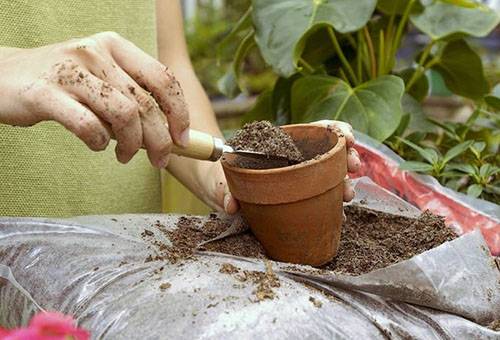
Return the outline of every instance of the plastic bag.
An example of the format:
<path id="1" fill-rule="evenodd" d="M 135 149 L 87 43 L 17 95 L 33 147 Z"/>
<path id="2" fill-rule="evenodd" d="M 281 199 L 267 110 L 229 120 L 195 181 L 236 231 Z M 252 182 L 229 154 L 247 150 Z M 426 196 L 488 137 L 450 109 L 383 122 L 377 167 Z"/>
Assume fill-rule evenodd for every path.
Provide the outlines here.
<path id="1" fill-rule="evenodd" d="M 476 228 L 480 229 L 493 255 L 500 255 L 500 206 L 484 200 L 471 197 L 442 186 L 436 179 L 430 176 L 420 175 L 411 172 L 399 170 L 399 165 L 404 161 L 386 146 L 364 134 L 355 131 L 356 143 L 355 147 L 363 161 L 361 168 L 355 175 L 359 177 L 367 176 L 380 186 L 392 192 L 422 210 L 428 210 L 438 215 L 444 216 L 447 224 L 451 226 L 460 234 L 472 231 Z"/>
<path id="2" fill-rule="evenodd" d="M 157 215 L 122 215 L 118 216 L 94 216 L 55 221 L 43 219 L 7 218 L 0 219 L 0 263 L 10 268 L 17 281 L 42 308 L 74 315 L 81 326 L 91 331 L 93 339 L 178 338 L 215 339 L 227 338 L 244 339 L 298 339 L 409 338 L 498 339 L 500 333 L 484 327 L 500 317 L 500 273 L 479 232 L 471 233 L 400 263 L 359 276 L 319 275 L 303 273 L 309 267 L 293 265 L 298 270 L 291 270 L 288 264 L 272 263 L 273 271 L 279 278 L 280 287 L 273 287 L 276 298 L 255 302 L 256 286 L 247 280 L 244 284 L 234 276 L 220 272 L 224 264 L 231 264 L 243 270 L 266 271 L 265 263 L 259 260 L 214 253 L 198 253 L 197 259 L 171 264 L 159 261 L 144 262 L 151 251 L 139 235 L 158 220 L 169 229 L 175 228 L 179 216 Z M 0 324 L 12 327 L 28 319 L 36 308 L 26 295 L 9 281 L 0 287 Z M 356 183 L 359 199 L 365 200 L 363 206 L 406 215 L 417 214 L 415 208 L 363 178 Z M 241 229 L 241 221 L 237 219 L 232 230 L 237 233 Z M 155 231 L 156 237 L 168 242 L 161 233 Z M 234 219 L 223 217 L 229 227 Z M 386 205 L 380 204 L 382 194 Z"/>

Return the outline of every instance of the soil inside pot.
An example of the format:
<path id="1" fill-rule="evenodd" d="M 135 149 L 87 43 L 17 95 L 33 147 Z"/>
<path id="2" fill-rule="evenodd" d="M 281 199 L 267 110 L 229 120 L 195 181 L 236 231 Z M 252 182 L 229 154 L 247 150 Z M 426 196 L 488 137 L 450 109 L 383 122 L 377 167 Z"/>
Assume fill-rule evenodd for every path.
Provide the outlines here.
<path id="1" fill-rule="evenodd" d="M 282 128 L 274 126 L 269 121 L 256 121 L 251 123 L 245 124 L 243 128 L 237 131 L 234 136 L 226 142 L 236 150 L 243 150 L 260 152 L 270 156 L 278 156 L 287 158 L 292 163 L 299 163 L 305 160 L 301 152 L 292 139 Z M 238 167 L 258 169 L 285 166 L 289 163 L 269 160 L 258 160 L 244 157 L 240 157 L 237 162 Z"/>
<path id="2" fill-rule="evenodd" d="M 347 218 L 343 225 L 340 245 L 336 259 L 318 269 L 350 275 L 360 275 L 407 259 L 457 237 L 453 230 L 445 226 L 443 218 L 426 211 L 417 220 L 375 211 L 361 207 L 347 206 L 345 210 Z M 177 230 L 168 231 L 157 222 L 156 227 L 172 241 L 172 246 L 163 244 L 144 230 L 143 238 L 157 248 L 158 254 L 150 257 L 147 261 L 156 260 L 168 261 L 173 263 L 187 259 L 192 259 L 197 244 L 213 238 L 229 227 L 214 215 L 210 219 L 201 229 L 197 227 L 202 222 L 196 217 L 184 217 L 179 221 Z M 219 252 L 233 255 L 266 259 L 265 253 L 261 245 L 250 232 L 246 232 L 207 244 L 197 249 Z M 291 266 L 294 270 L 298 268 Z"/>

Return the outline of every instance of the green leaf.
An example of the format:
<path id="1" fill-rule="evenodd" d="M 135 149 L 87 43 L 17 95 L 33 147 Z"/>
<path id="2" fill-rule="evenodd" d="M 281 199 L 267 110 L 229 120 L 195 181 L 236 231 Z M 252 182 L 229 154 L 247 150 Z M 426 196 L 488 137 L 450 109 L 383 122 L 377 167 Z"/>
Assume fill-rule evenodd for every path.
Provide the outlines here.
<path id="1" fill-rule="evenodd" d="M 254 32 L 249 32 L 245 37 L 237 49 L 231 69 L 219 80 L 218 85 L 219 90 L 225 95 L 230 98 L 234 97 L 240 92 L 239 81 L 241 70 L 242 65 L 247 55 L 252 48 L 256 45 L 254 37 Z"/>
<path id="2" fill-rule="evenodd" d="M 500 18 L 496 12 L 488 7 L 483 5 L 471 8 L 457 5 L 442 1 L 433 1 L 428 4 L 423 6 L 415 6 L 421 9 L 415 10 L 410 16 L 412 23 L 421 31 L 430 36 L 433 40 L 437 40 L 460 35 L 470 35 L 476 37 L 483 37 L 489 34 L 496 26 L 500 22 Z"/>
<path id="3" fill-rule="evenodd" d="M 500 110 L 500 83 L 494 87 L 490 95 L 485 96 L 485 100 L 488 105 L 495 109 Z"/>
<path id="4" fill-rule="evenodd" d="M 401 141 L 419 153 L 419 155 L 430 163 L 432 164 L 436 164 L 439 160 L 439 156 L 435 150 L 428 148 L 423 148 L 405 139 L 400 138 Z"/>
<path id="5" fill-rule="evenodd" d="M 451 171 L 456 170 L 466 174 L 471 175 L 471 176 L 476 174 L 478 169 L 477 169 L 473 166 L 470 164 L 469 164 L 450 163 L 446 165 L 445 170 L 446 171 Z"/>
<path id="6" fill-rule="evenodd" d="M 297 74 L 289 78 L 285 78 L 281 77 L 277 80 L 273 89 L 272 100 L 272 107 L 274 113 L 275 111 L 277 125 L 283 125 L 291 123 L 291 94 L 292 86 L 295 81 L 301 77 L 299 74 Z"/>
<path id="7" fill-rule="evenodd" d="M 451 41 L 447 43 L 438 58 L 436 63 L 431 68 L 440 73 L 444 80 L 447 87 L 453 92 L 461 96 L 473 99 L 479 99 L 489 92 L 489 85 L 484 74 L 481 58 L 463 39 Z"/>
<path id="8" fill-rule="evenodd" d="M 443 158 L 443 164 L 447 163 L 452 159 L 458 156 L 466 151 L 474 142 L 475 141 L 470 140 L 459 144 L 453 147 L 447 151 Z"/>
<path id="9" fill-rule="evenodd" d="M 394 13 L 400 15 L 404 13 L 406 7 L 409 2 L 409 0 L 379 0 L 377 4 L 377 9 L 384 13 L 385 14 L 390 15 Z"/>
<path id="10" fill-rule="evenodd" d="M 418 172 L 431 172 L 433 169 L 432 165 L 431 165 L 427 163 L 414 161 L 405 161 L 400 165 L 400 169 L 402 170 Z"/>
<path id="11" fill-rule="evenodd" d="M 429 92 L 429 82 L 427 77 L 425 74 L 418 78 L 418 79 L 414 84 L 408 93 L 410 95 L 418 101 L 420 102 L 428 96 Z M 399 75 L 404 81 L 406 85 L 416 71 L 415 68 L 408 68 L 401 71 Z"/>
<path id="12" fill-rule="evenodd" d="M 481 152 L 485 149 L 486 145 L 486 143 L 484 142 L 476 142 L 471 146 L 471 150 L 478 159 L 480 158 Z"/>
<path id="13" fill-rule="evenodd" d="M 252 10 L 251 6 L 240 19 L 229 33 L 219 44 L 217 47 L 217 60 L 220 61 L 223 55 L 234 45 L 239 44 L 241 40 L 240 33 L 244 32 L 252 27 L 252 19 L 251 14 Z"/>
<path id="14" fill-rule="evenodd" d="M 323 26 L 331 26 L 340 33 L 354 32 L 363 27 L 371 17 L 376 5 L 376 0 L 272 0 L 253 0 L 253 19 L 257 33 L 256 39 L 262 54 L 267 63 L 271 65 L 276 72 L 284 76 L 289 76 L 294 73 L 306 42 L 303 37 L 309 30 L 316 30 Z"/>
<path id="15" fill-rule="evenodd" d="M 242 124 L 249 123 L 255 121 L 266 120 L 275 123 L 275 115 L 272 109 L 272 91 L 266 91 L 261 93 L 256 102 L 253 108 L 244 115 L 242 119 Z"/>
<path id="16" fill-rule="evenodd" d="M 481 177 L 486 179 L 487 178 L 491 176 L 493 176 L 499 172 L 500 172 L 500 168 L 488 163 L 481 165 L 481 167 L 479 173 Z"/>
<path id="17" fill-rule="evenodd" d="M 292 88 L 292 122 L 309 122 L 324 119 L 334 119 L 349 122 L 355 129 L 368 134 L 381 142 L 392 135 L 399 125 L 402 114 L 401 100 L 404 90 L 404 84 L 400 78 L 390 75 L 380 77 L 362 84 L 354 88 L 339 78 L 318 75 L 305 77 L 296 81 Z"/>
<path id="18" fill-rule="evenodd" d="M 476 197 L 476 198 L 480 196 L 483 190 L 483 188 L 481 185 L 477 184 L 472 184 L 474 185 L 469 186 L 467 190 L 467 195 L 474 197 Z"/>

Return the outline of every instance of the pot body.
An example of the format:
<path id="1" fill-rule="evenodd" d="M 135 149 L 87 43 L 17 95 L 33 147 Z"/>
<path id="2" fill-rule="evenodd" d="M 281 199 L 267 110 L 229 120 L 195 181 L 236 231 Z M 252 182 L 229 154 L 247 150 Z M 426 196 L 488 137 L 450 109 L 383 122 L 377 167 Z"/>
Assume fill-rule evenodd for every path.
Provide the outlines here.
<path id="1" fill-rule="evenodd" d="M 270 169 L 244 169 L 236 166 L 237 155 L 225 155 L 222 163 L 231 193 L 240 203 L 242 214 L 253 232 L 271 258 L 279 261 L 313 265 L 320 265 L 329 261 L 336 255 L 340 238 L 342 219 L 343 181 L 347 171 L 345 137 L 337 132 L 327 128 L 305 124 L 283 126 L 307 158 L 314 158 L 296 165 Z"/>

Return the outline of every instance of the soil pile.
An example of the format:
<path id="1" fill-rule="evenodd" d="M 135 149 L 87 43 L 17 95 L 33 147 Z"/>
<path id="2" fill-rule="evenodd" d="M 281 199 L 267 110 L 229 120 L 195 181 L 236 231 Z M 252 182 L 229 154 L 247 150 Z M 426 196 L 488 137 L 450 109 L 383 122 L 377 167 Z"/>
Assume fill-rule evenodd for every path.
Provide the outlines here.
<path id="1" fill-rule="evenodd" d="M 256 121 L 256 122 L 245 124 L 243 128 L 237 131 L 233 137 L 226 143 L 236 150 L 244 150 L 260 152 L 270 156 L 279 156 L 284 157 L 293 162 L 297 163 L 304 160 L 302 153 L 297 147 L 292 139 L 282 128 L 273 126 L 269 121 Z"/>
<path id="2" fill-rule="evenodd" d="M 339 250 L 335 259 L 319 269 L 350 275 L 360 275 L 407 259 L 457 237 L 453 231 L 444 225 L 444 219 L 429 212 L 424 212 L 417 220 L 375 211 L 361 207 L 349 206 L 345 208 L 346 220 L 343 225 Z M 172 245 L 165 244 L 155 238 L 154 233 L 149 230 L 143 231 L 143 238 L 154 246 L 157 254 L 149 257 L 147 261 L 155 260 L 168 261 L 172 263 L 187 259 L 194 259 L 193 254 L 199 243 L 214 238 L 229 227 L 213 214 L 208 221 L 200 228 L 201 222 L 199 218 L 193 217 L 181 217 L 175 230 L 169 231 L 159 223 L 154 224 L 157 229 L 171 240 Z M 232 255 L 265 259 L 265 252 L 260 244 L 250 232 L 241 234 L 209 243 L 198 249 L 224 253 Z M 235 268 L 227 266 L 220 270 L 228 274 L 236 273 Z"/>

